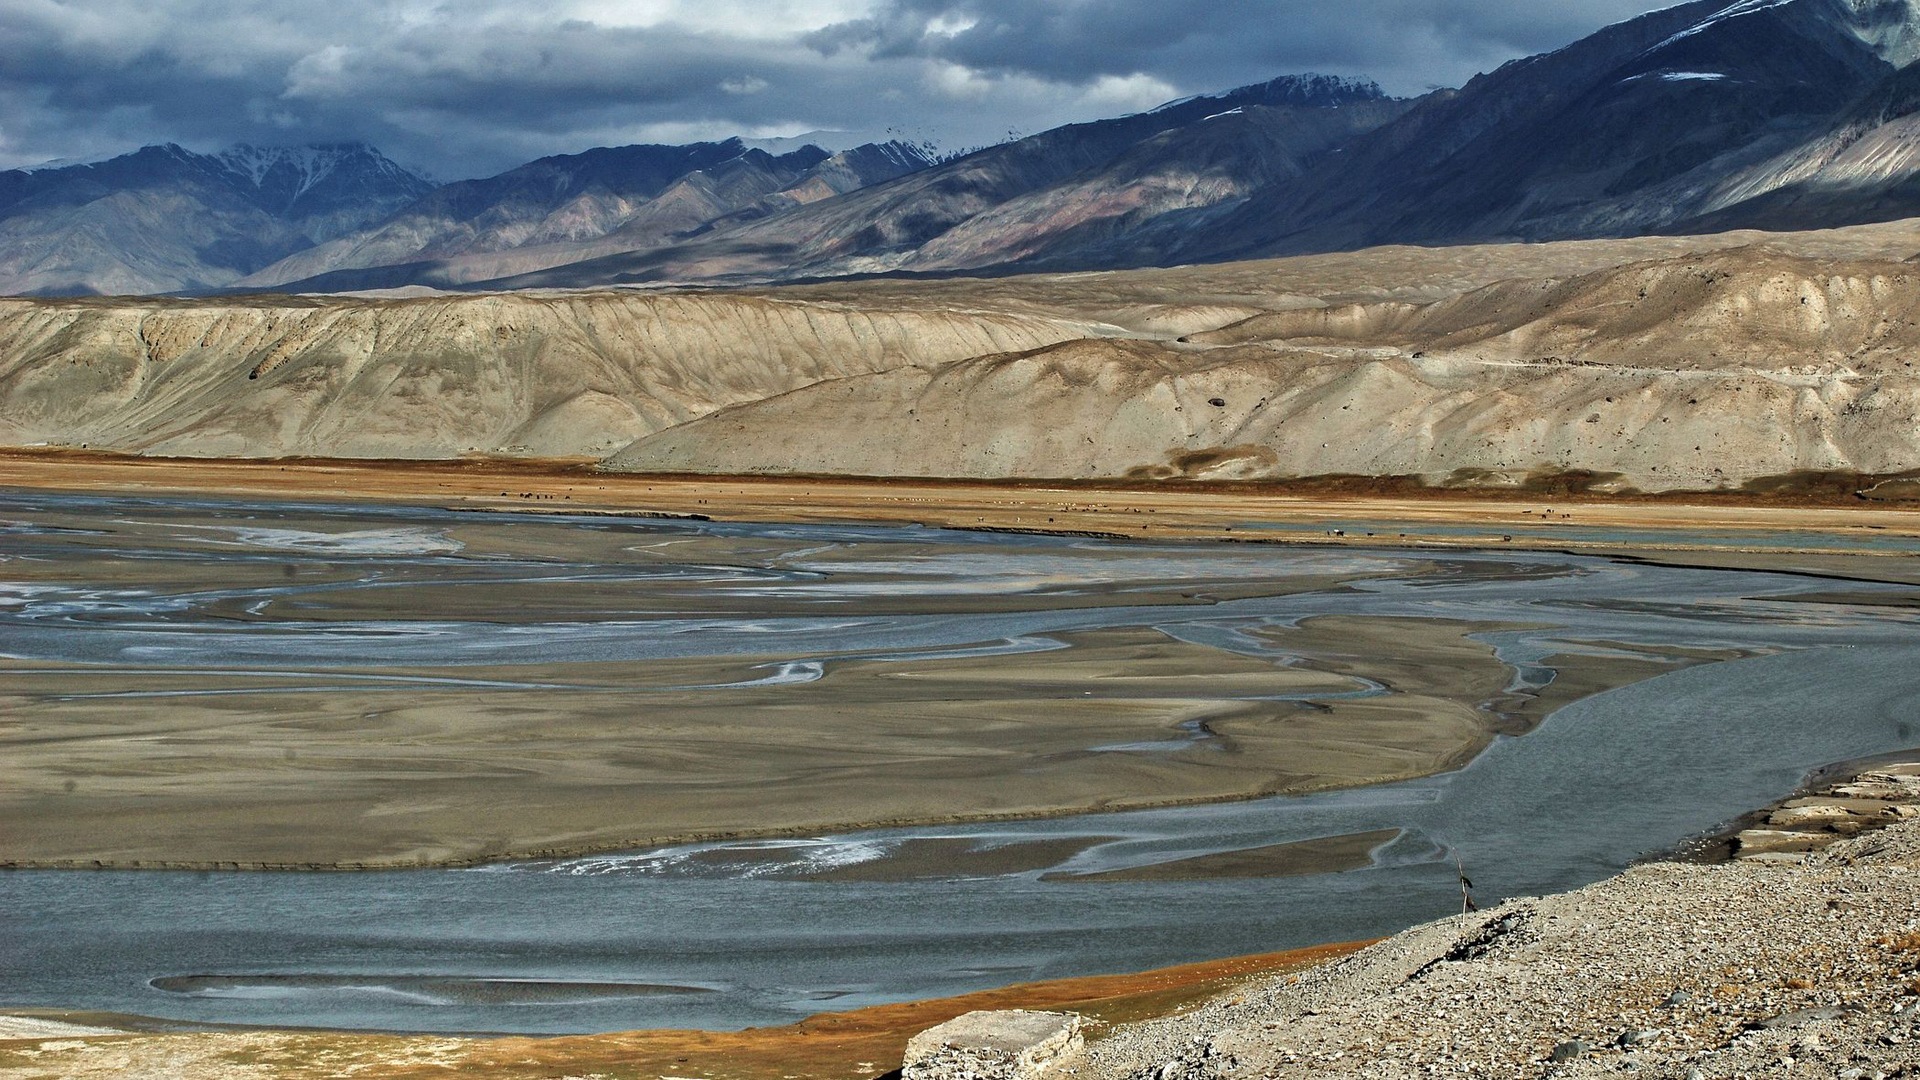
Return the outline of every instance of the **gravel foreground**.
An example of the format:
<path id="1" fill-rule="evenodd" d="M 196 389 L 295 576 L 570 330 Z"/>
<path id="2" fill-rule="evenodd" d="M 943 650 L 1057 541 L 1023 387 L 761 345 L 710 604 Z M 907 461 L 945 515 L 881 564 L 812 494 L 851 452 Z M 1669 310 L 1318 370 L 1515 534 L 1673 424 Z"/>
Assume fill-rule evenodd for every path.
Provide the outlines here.
<path id="1" fill-rule="evenodd" d="M 1589 1077 L 1626 1075 L 1662 1078 L 1804 1077 L 1849 1080 L 1920 1076 L 1920 820 L 1908 817 L 1882 830 L 1843 840 L 1798 862 L 1751 860 L 1706 866 L 1656 862 L 1571 894 L 1509 901 L 1496 908 L 1415 928 L 1341 961 L 1298 975 L 1256 983 L 1187 1014 L 1119 1029 L 1093 1044 L 1072 1072 L 1085 1076 L 1156 1080 L 1274 1077 Z"/>

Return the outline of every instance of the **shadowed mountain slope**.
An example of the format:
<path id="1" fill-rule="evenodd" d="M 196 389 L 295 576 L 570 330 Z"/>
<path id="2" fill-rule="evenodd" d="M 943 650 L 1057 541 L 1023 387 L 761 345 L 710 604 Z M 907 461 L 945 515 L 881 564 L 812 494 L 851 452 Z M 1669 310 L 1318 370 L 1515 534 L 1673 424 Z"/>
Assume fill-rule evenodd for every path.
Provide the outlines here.
<path id="1" fill-rule="evenodd" d="M 449 184 L 376 226 L 293 255 L 236 283 L 240 288 L 273 287 L 295 282 L 303 290 L 457 284 L 575 261 L 602 253 L 657 248 L 729 223 L 761 217 L 859 189 L 928 167 L 930 160 L 919 150 L 901 143 L 871 144 L 833 154 L 811 145 L 777 156 L 732 139 L 686 146 L 630 146 L 542 159 L 492 178 Z"/>
<path id="2" fill-rule="evenodd" d="M 1060 128 L 973 154 L 868 190 L 661 250 L 625 253 L 487 283 L 487 287 L 543 287 L 643 281 L 768 280 L 905 270 L 934 271 L 988 267 L 1049 256 L 1066 262 L 1104 264 L 1115 250 L 1162 247 L 1142 231 L 1177 229 L 1182 214 L 1237 198 L 1276 177 L 1298 175 L 1306 164 L 1403 113 L 1409 104 L 1385 97 L 1373 83 L 1318 76 L 1292 76 L 1229 92 L 1176 102 L 1151 112 Z"/>
<path id="3" fill-rule="evenodd" d="M 1629 20 L 1555 52 L 1512 63 L 1454 93 L 1430 98 L 1400 122 L 1359 141 L 1300 180 L 1260 192 L 1168 253 L 1177 258 L 1226 258 L 1403 243 L 1535 240 L 1778 226 L 1822 227 L 1920 214 L 1920 202 L 1889 194 L 1911 181 L 1920 165 L 1907 144 L 1920 11 L 1911 0 L 1704 0 Z M 1779 205 L 1795 190 L 1825 194 L 1791 213 Z"/>
<path id="4" fill-rule="evenodd" d="M 1395 243 L 1451 244 L 1699 232 L 1744 228 L 1806 229 L 1920 216 L 1920 73 L 1920 8 L 1911 0 L 1700 0 L 1617 24 L 1557 51 L 1525 59 L 1413 104 L 1338 97 L 1274 104 L 1225 94 L 1167 124 L 1162 112 L 1049 132 L 869 192 L 731 233 L 494 282 L 503 287 L 661 281 L 756 281 L 894 271 L 1101 269 L 1355 249 Z"/>
<path id="5" fill-rule="evenodd" d="M 288 253 L 373 222 L 433 189 L 431 183 L 363 145 L 343 144 L 292 148 L 235 147 L 220 154 L 198 154 L 173 145 L 151 147 L 100 163 L 0 172 L 0 292 L 19 294 L 145 293 L 216 288 Z"/>

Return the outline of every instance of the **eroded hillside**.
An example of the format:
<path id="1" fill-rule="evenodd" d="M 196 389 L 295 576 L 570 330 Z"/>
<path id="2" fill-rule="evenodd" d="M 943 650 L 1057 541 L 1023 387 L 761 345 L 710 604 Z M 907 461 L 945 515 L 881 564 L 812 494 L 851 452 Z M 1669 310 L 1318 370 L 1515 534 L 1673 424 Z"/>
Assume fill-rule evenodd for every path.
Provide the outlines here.
<path id="1" fill-rule="evenodd" d="M 813 383 L 888 370 L 907 357 L 931 364 L 1076 338 L 1085 328 L 1042 317 L 884 306 L 858 310 L 841 305 L 751 297 L 601 293 L 554 296 L 502 295 L 401 300 L 271 298 L 248 302 L 114 301 L 11 301 L 0 305 L 0 445 L 65 445 L 170 456 L 436 458 L 476 452 L 534 456 L 600 456 L 647 435 L 728 406 L 767 398 Z"/>
<path id="2" fill-rule="evenodd" d="M 1894 475 L 1920 470 L 1920 265 L 1901 262 L 1920 242 L 1905 224 L 1766 238 L 1745 235 L 1447 249 L 1393 248 L 1341 255 L 1127 273 L 831 284 L 750 292 L 602 291 L 468 296 L 36 301 L 0 303 L 0 446 L 54 445 L 168 456 L 442 458 L 471 454 L 600 458 L 616 471 L 998 478 L 1277 479 L 1331 475 L 1414 476 L 1446 484 L 1506 485 L 1544 474 L 1586 473 L 1639 490 L 1720 488 L 1803 471 Z"/>
<path id="3" fill-rule="evenodd" d="M 1759 248 L 1638 263 L 1566 278 L 1506 281 L 1427 303 L 1393 299 L 1271 311 L 1172 341 L 1077 341 L 930 369 L 900 369 L 807 388 L 650 437 L 611 459 L 610 467 L 640 471 L 793 472 L 942 476 L 1260 479 L 1331 475 L 1416 476 L 1444 483 L 1509 484 L 1543 473 L 1594 473 L 1642 490 L 1718 488 L 1796 472 L 1902 473 L 1920 466 L 1920 272 L 1905 262 L 1815 260 Z"/>

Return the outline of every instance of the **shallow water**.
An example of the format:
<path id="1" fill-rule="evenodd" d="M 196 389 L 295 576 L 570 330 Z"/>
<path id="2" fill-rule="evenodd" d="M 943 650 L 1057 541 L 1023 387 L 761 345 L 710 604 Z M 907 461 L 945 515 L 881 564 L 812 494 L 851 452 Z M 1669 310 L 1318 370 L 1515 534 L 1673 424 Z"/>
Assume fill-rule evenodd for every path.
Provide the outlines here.
<path id="1" fill-rule="evenodd" d="M 215 681 L 274 673 L 281 692 L 327 693 L 345 677 L 493 687 L 461 670 L 496 663 L 774 656 L 755 678 L 765 694 L 814 679 L 839 659 L 942 656 L 1062 648 L 1058 634 L 1147 625 L 1178 638 L 1285 661 L 1263 629 L 1317 615 L 1422 617 L 1539 627 L 1486 634 L 1521 685 L 1545 680 L 1544 657 L 1616 644 L 1752 651 L 1752 658 L 1691 668 L 1581 701 L 1453 774 L 1345 793 L 1037 822 L 887 831 L 783 844 L 720 845 L 468 870 L 362 874 L 0 873 L 0 1005 L 100 1009 L 195 1020 L 424 1030 L 555 1031 L 770 1025 L 829 1009 L 1377 935 L 1457 910 L 1456 858 L 1470 870 L 1482 901 L 1579 886 L 1790 790 L 1813 765 L 1920 744 L 1920 640 L 1911 611 L 1783 600 L 1832 583 L 1761 574 L 1648 567 L 1559 555 L 1472 555 L 1133 544 L 906 529 L 769 527 L 555 518 L 503 522 L 435 511 L 0 495 L 0 655 L 51 670 L 77 664 L 73 694 L 96 672 L 205 674 L 212 694 Z M 1091 871 L 1380 828 L 1404 830 L 1364 871 L 1272 880 L 1097 884 L 1040 881 L 1040 871 L 966 879 L 834 884 L 795 880 L 798 874 L 885 858 L 911 838 L 970 837 L 985 845 L 1074 836 L 1107 838 L 1060 868 Z M 1191 741 L 1107 748 L 1114 753 L 1176 753 Z M 1318 578 L 1350 578 L 1347 589 L 1288 590 Z"/>

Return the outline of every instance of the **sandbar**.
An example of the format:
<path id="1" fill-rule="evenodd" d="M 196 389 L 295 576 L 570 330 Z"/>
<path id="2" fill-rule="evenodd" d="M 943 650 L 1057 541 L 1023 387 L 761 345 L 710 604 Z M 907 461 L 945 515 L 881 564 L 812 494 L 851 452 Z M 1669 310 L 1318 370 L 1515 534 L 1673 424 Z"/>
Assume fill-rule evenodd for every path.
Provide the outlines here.
<path id="1" fill-rule="evenodd" d="M 1085 873 L 1058 872 L 1044 875 L 1041 880 L 1080 883 L 1154 882 L 1273 878 L 1334 873 L 1363 868 L 1371 863 L 1372 852 L 1400 837 L 1401 829 L 1387 829 L 1229 851 L 1109 871 Z"/>

